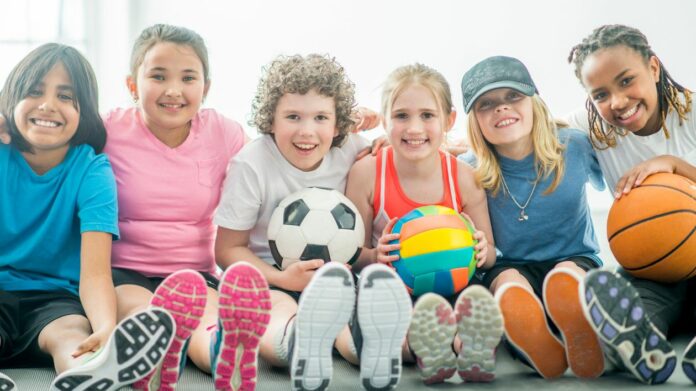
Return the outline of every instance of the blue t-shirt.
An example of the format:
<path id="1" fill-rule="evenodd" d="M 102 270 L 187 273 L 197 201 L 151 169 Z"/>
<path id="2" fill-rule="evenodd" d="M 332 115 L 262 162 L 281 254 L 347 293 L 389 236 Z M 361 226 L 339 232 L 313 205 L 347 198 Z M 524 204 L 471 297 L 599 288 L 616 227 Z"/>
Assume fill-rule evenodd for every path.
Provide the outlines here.
<path id="1" fill-rule="evenodd" d="M 24 291 L 33 290 L 46 291 L 67 290 L 77 295 L 80 269 L 81 233 L 89 231 L 107 232 L 118 238 L 117 200 L 115 179 L 106 155 L 95 153 L 92 147 L 85 145 L 70 147 L 62 163 L 42 175 L 37 175 L 20 153 L 15 148 L 0 143 L 0 290 L 11 291 Z"/>
<path id="2" fill-rule="evenodd" d="M 496 246 L 500 251 L 497 264 L 558 261 L 577 256 L 592 258 L 599 265 L 603 264 L 598 255 L 599 249 L 594 230 L 586 194 L 585 184 L 589 182 L 599 190 L 604 190 L 604 183 L 596 155 L 586 134 L 575 129 L 560 129 L 559 139 L 566 147 L 564 152 L 565 164 L 564 174 L 560 183 L 552 193 L 543 194 L 553 181 L 554 173 L 540 180 L 525 210 L 528 220 L 519 221 L 520 209 L 512 200 L 502 187 L 496 196 L 487 191 L 488 207 Z M 524 205 L 531 193 L 536 176 L 534 153 L 520 160 L 514 160 L 498 155 L 502 173 L 511 193 L 519 205 Z M 475 159 L 471 153 L 462 158 L 473 165 Z"/>

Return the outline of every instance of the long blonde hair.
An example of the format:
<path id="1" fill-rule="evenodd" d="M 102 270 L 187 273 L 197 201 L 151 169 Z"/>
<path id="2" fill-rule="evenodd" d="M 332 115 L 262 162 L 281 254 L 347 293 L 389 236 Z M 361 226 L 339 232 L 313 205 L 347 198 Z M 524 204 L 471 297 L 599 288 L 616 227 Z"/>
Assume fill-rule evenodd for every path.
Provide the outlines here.
<path id="1" fill-rule="evenodd" d="M 547 177 L 553 173 L 555 178 L 544 194 L 549 194 L 557 188 L 564 174 L 564 162 L 563 153 L 565 146 L 561 144 L 557 137 L 558 129 L 568 126 L 564 122 L 553 119 L 548 108 L 541 98 L 535 94 L 532 98 L 533 120 L 531 134 L 537 172 L 536 181 Z M 492 191 L 495 196 L 501 188 L 501 178 L 502 174 L 500 165 L 495 155 L 494 146 L 485 140 L 473 110 L 468 114 L 468 138 L 478 162 L 475 172 L 478 181 L 484 189 Z"/>
<path id="2" fill-rule="evenodd" d="M 447 131 L 448 120 L 453 108 L 451 94 L 449 85 L 443 75 L 434 69 L 419 63 L 402 66 L 391 72 L 384 84 L 382 95 L 381 106 L 382 114 L 385 121 L 387 130 L 391 128 L 391 112 L 394 102 L 398 96 L 403 90 L 412 85 L 421 85 L 430 91 L 434 96 L 440 112 L 443 132 Z"/>

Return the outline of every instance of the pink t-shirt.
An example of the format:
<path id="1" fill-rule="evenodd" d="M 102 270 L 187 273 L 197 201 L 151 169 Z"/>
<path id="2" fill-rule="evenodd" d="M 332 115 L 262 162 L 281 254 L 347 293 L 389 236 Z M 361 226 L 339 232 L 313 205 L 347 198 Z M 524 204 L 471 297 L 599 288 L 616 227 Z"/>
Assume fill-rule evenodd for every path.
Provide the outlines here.
<path id="1" fill-rule="evenodd" d="M 210 109 L 200 110 L 193 119 L 190 134 L 180 146 L 171 148 L 162 143 L 147 129 L 137 108 L 115 109 L 104 117 L 108 136 L 105 151 L 109 156 L 117 182 L 120 240 L 113 243 L 112 266 L 137 271 L 149 277 L 162 277 L 185 268 L 206 272 L 215 273 L 214 248 L 215 229 L 212 218 L 220 198 L 221 188 L 229 161 L 244 145 L 244 132 L 239 124 Z"/>

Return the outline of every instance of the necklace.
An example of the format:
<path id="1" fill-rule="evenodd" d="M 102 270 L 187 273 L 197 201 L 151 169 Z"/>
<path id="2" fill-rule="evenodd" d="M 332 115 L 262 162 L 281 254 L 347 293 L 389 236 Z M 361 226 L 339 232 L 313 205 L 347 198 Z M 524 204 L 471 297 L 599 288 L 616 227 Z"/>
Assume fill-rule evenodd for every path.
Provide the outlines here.
<path id="1" fill-rule="evenodd" d="M 520 205 L 511 193 L 503 175 L 501 174 L 501 178 L 504 189 L 510 197 L 513 202 L 520 210 L 517 220 L 521 222 L 527 221 L 529 217 L 528 216 L 525 211 L 526 208 L 529 204 L 536 188 L 538 182 L 538 178 L 534 181 L 533 187 L 527 199 L 524 204 L 525 205 Z"/>

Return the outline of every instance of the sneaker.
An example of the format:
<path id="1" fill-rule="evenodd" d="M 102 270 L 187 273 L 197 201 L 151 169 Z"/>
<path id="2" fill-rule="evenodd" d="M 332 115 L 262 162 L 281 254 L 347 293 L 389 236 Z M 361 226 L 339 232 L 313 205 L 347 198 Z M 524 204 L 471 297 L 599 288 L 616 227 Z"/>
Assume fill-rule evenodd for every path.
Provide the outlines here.
<path id="1" fill-rule="evenodd" d="M 598 336 L 585 317 L 581 301 L 582 280 L 582 276 L 573 270 L 557 268 L 548 273 L 543 283 L 543 297 L 547 313 L 562 335 L 565 347 L 567 361 L 571 370 L 578 378 L 598 378 L 603 372 L 605 367 L 604 356 Z"/>
<path id="2" fill-rule="evenodd" d="M 408 344 L 415 358 L 422 379 L 425 384 L 434 384 L 441 383 L 453 376 L 457 368 L 457 360 L 452 345 L 457 326 L 454 313 L 448 301 L 439 295 L 432 293 L 426 293 L 419 298 L 415 304 L 413 311 L 413 318 L 408 333 Z"/>
<path id="3" fill-rule="evenodd" d="M 205 308 L 207 297 L 206 281 L 199 273 L 192 270 L 182 270 L 169 275 L 156 289 L 150 304 L 154 307 L 166 309 L 173 318 L 176 325 L 176 333 L 171 344 L 160 365 L 143 379 L 134 384 L 133 388 L 137 390 L 149 391 L 153 390 L 170 391 L 174 390 L 185 365 L 188 342 L 194 330 L 198 327 Z"/>
<path id="4" fill-rule="evenodd" d="M 107 391 L 116 390 L 125 385 L 133 383 L 145 377 L 162 361 L 165 353 L 169 348 L 175 331 L 174 319 L 164 310 L 151 308 L 127 317 L 119 323 L 103 348 L 92 356 L 82 366 L 65 371 L 56 377 L 51 386 L 51 390 L 70 391 L 94 390 Z"/>
<path id="5" fill-rule="evenodd" d="M 685 349 L 682 359 L 682 367 L 685 374 L 692 382 L 696 383 L 696 338 L 694 338 Z"/>
<path id="6" fill-rule="evenodd" d="M 549 327 L 544 309 L 541 302 L 532 291 L 518 283 L 507 283 L 496 292 L 495 298 L 503 315 L 504 323 L 504 331 L 507 341 L 518 354 L 544 378 L 556 378 L 562 376 L 568 367 L 564 347 L 562 343 L 553 333 Z"/>
<path id="7" fill-rule="evenodd" d="M 347 324 L 352 314 L 355 303 L 355 289 L 352 274 L 345 266 L 339 263 L 329 262 L 317 270 L 314 276 L 301 295 L 294 324 L 294 339 L 292 343 L 290 363 L 291 384 L 292 390 L 325 390 L 329 385 L 332 375 L 332 350 L 335 340 L 339 333 Z"/>
<path id="8" fill-rule="evenodd" d="M 257 382 L 257 366 L 259 343 L 267 328 L 270 318 L 271 303 L 268 283 L 259 270 L 247 262 L 237 262 L 225 270 L 219 283 L 219 319 L 218 328 L 211 344 L 214 348 L 211 357 L 211 371 L 213 375 L 216 390 L 254 390 Z"/>
<path id="9" fill-rule="evenodd" d="M 361 347 L 359 351 L 361 384 L 367 390 L 386 390 L 394 388 L 398 384 L 401 372 L 402 348 L 411 320 L 412 305 L 410 297 L 403 282 L 393 270 L 383 264 L 374 264 L 369 266 L 361 273 L 356 308 L 357 320 L 362 338 Z"/>
<path id="10" fill-rule="evenodd" d="M 9 391 L 14 390 L 16 389 L 16 385 L 14 381 L 6 375 L 4 373 L 0 372 L 0 391 Z"/>
<path id="11" fill-rule="evenodd" d="M 503 318 L 500 310 L 493 296 L 485 287 L 478 285 L 473 285 L 466 288 L 459 296 L 455 304 L 455 318 L 457 322 L 457 332 L 462 344 L 457 360 L 457 369 L 460 376 L 465 382 L 489 382 L 495 379 L 495 360 L 496 350 L 503 334 Z"/>
<path id="12" fill-rule="evenodd" d="M 647 384 L 658 384 L 666 382 L 676 366 L 676 355 L 671 345 L 664 336 L 652 323 L 645 312 L 643 303 L 636 289 L 627 281 L 616 273 L 602 270 L 597 270 L 589 272 L 585 279 L 585 291 L 583 303 L 586 317 L 607 348 L 613 350 L 620 358 L 624 367 L 638 379 Z"/>

